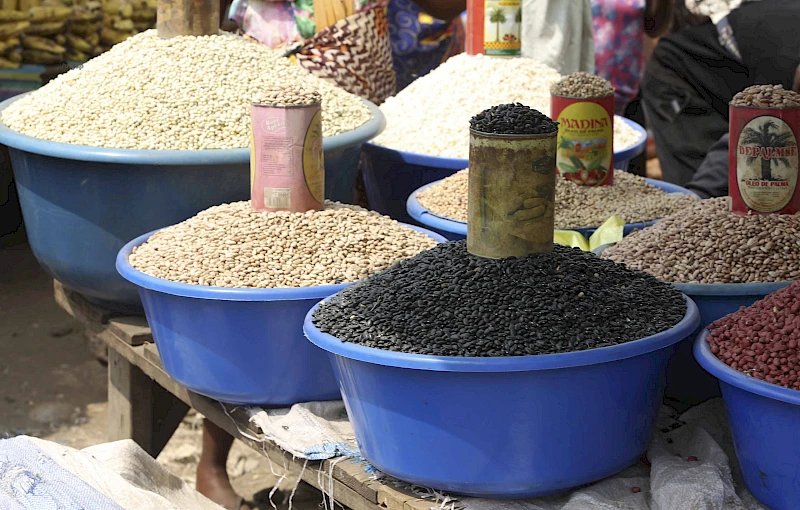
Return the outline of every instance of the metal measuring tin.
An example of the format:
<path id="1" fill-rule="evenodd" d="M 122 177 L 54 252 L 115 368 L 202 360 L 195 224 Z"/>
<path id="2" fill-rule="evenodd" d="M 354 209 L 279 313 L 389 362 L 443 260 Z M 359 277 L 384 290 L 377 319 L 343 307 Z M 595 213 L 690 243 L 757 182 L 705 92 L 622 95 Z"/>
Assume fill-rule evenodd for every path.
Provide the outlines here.
<path id="1" fill-rule="evenodd" d="M 551 94 L 551 118 L 559 123 L 556 157 L 557 170 L 564 178 L 579 185 L 592 186 L 613 185 L 614 157 L 613 139 L 614 105 L 614 94 L 605 97 L 595 98 L 576 98 Z"/>
<path id="2" fill-rule="evenodd" d="M 800 107 L 777 108 L 729 105 L 729 130 L 730 134 L 729 157 L 729 194 L 731 198 L 731 210 L 738 214 L 759 213 L 795 214 L 800 211 L 800 194 L 797 187 L 798 175 L 798 137 L 800 133 Z"/>
<path id="3" fill-rule="evenodd" d="M 311 210 L 322 210 L 324 206 L 324 161 L 322 141 L 321 102 L 308 104 L 292 105 L 251 104 L 251 204 L 254 210 L 301 212 Z"/>

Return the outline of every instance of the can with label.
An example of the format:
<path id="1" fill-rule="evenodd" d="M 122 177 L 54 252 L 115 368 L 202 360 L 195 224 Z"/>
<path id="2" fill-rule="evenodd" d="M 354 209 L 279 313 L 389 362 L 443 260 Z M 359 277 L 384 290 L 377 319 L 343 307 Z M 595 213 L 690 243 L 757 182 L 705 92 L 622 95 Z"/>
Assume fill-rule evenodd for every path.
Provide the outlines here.
<path id="1" fill-rule="evenodd" d="M 729 194 L 731 198 L 731 211 L 741 214 L 753 213 L 768 214 L 794 214 L 800 211 L 800 194 L 797 189 L 798 173 L 798 140 L 800 124 L 800 108 L 794 107 L 780 109 L 730 105 L 729 110 Z"/>
<path id="2" fill-rule="evenodd" d="M 471 55 L 482 54 L 489 56 L 516 57 L 521 55 L 522 0 L 468 0 L 467 11 L 466 52 Z"/>
<path id="3" fill-rule="evenodd" d="M 321 102 L 303 105 L 277 105 L 251 104 L 251 204 L 254 210 L 301 212 L 311 210 L 322 210 L 324 206 L 324 166 L 322 140 Z"/>
<path id="4" fill-rule="evenodd" d="M 467 249 L 471 254 L 487 258 L 521 257 L 533 253 L 547 253 L 553 250 L 556 172 L 555 167 L 556 133 L 523 135 L 497 134 L 484 133 L 470 129 L 470 144 L 468 198 L 468 218 Z"/>
<path id="5" fill-rule="evenodd" d="M 551 118 L 559 123 L 556 157 L 557 171 L 566 179 L 579 185 L 592 186 L 613 185 L 614 157 L 613 138 L 614 106 L 614 94 L 605 97 L 595 98 L 572 98 L 552 94 L 551 99 Z"/>

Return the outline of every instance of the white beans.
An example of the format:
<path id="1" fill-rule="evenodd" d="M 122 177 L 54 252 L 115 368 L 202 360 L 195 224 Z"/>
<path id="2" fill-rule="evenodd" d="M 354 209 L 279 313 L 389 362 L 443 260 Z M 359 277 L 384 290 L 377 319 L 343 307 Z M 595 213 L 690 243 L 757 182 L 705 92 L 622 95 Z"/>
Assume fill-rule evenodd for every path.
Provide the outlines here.
<path id="1" fill-rule="evenodd" d="M 381 108 L 387 119 L 387 128 L 373 143 L 392 149 L 435 156 L 467 159 L 469 155 L 469 120 L 481 111 L 500 104 L 519 102 L 550 116 L 550 87 L 561 79 L 561 75 L 553 69 L 526 58 L 507 59 L 461 54 L 451 58 L 427 75 L 418 79 L 395 96 L 388 98 Z M 641 137 L 618 118 L 615 122 L 615 149 L 620 150 L 635 144 Z M 624 133 L 625 139 L 617 138 Z"/>
<path id="2" fill-rule="evenodd" d="M 226 149 L 249 147 L 250 104 L 269 88 L 304 84 L 319 90 L 323 98 L 323 135 L 330 136 L 354 129 L 369 120 L 369 111 L 359 98 L 314 76 L 267 47 L 232 34 L 198 37 L 188 36 L 161 40 L 154 29 L 134 36 L 115 46 L 109 51 L 58 77 L 48 84 L 16 102 L 3 112 L 2 121 L 11 129 L 36 138 L 64 143 L 113 148 L 173 150 Z"/>

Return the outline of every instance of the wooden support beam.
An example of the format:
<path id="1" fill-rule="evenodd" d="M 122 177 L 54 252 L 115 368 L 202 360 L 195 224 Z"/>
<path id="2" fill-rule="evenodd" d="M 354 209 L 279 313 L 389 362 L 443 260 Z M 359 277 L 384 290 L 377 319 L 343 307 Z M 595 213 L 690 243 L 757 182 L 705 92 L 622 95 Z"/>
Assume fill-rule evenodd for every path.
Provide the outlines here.
<path id="1" fill-rule="evenodd" d="M 202 36 L 218 34 L 220 27 L 220 6 L 218 0 L 159 0 L 157 11 L 157 28 L 160 38 L 170 38 L 178 36 Z"/>

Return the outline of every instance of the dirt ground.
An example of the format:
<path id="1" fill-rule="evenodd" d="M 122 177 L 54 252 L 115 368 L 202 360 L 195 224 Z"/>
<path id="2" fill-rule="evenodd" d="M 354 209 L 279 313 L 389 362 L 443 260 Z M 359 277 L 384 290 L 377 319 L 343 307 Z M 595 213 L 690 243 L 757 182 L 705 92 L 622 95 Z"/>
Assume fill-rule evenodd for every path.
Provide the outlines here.
<path id="1" fill-rule="evenodd" d="M 0 344 L 2 351 L 0 358 L 0 437 L 11 437 L 24 434 L 44 438 L 78 449 L 107 441 L 107 370 L 91 354 L 81 326 L 57 306 L 53 298 L 52 279 L 45 274 L 21 236 L 1 239 L 0 245 Z M 229 458 L 228 471 L 237 492 L 248 500 L 257 500 L 259 509 L 269 509 L 268 494 L 277 481 L 282 470 L 280 466 L 271 466 L 265 458 L 237 441 Z M 186 418 L 158 459 L 170 471 L 194 486 L 196 468 L 200 453 L 202 416 L 192 412 Z M 317 490 L 303 483 L 295 494 L 292 507 L 299 510 L 316 509 L 323 498 Z M 296 481 L 287 477 L 272 499 L 278 509 L 288 508 L 286 501 Z"/>

